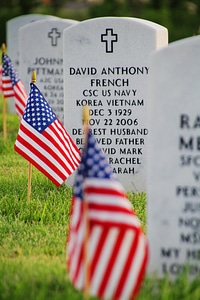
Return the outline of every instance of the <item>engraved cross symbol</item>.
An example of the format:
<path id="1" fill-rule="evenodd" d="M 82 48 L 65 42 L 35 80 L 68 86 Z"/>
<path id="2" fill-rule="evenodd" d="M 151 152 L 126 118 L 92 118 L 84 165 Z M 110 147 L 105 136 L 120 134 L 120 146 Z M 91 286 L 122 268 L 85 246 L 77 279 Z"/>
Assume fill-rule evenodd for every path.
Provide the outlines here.
<path id="1" fill-rule="evenodd" d="M 105 42 L 106 44 L 106 53 L 112 53 L 113 51 L 113 43 L 118 41 L 118 35 L 113 33 L 113 29 L 111 28 L 107 28 L 105 34 L 101 34 L 101 42 Z"/>
<path id="2" fill-rule="evenodd" d="M 51 38 L 51 45 L 53 46 L 57 46 L 57 39 L 61 37 L 61 33 L 59 32 L 57 28 L 53 28 L 52 27 L 51 32 L 48 33 L 48 37 Z"/>

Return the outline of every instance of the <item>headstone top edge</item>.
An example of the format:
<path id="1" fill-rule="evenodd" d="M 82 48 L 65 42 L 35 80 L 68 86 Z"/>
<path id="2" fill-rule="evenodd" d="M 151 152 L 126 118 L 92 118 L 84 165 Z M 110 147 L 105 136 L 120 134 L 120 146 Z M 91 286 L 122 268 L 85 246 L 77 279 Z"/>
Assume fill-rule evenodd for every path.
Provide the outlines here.
<path id="1" fill-rule="evenodd" d="M 167 51 L 168 52 L 171 52 L 177 50 L 178 52 L 180 48 L 183 48 L 185 51 L 187 48 L 188 47 L 186 46 L 191 47 L 196 44 L 200 49 L 200 35 L 196 36 L 189 37 L 172 42 L 165 46 L 157 50 L 152 53 L 150 58 L 153 59 L 159 55 L 165 55 Z"/>
<path id="2" fill-rule="evenodd" d="M 113 16 L 109 17 L 109 16 L 107 17 L 101 17 L 93 18 L 82 21 L 77 24 L 74 25 L 77 26 L 81 26 L 84 24 L 88 24 L 92 23 L 97 22 L 97 23 L 102 21 L 102 20 L 106 22 L 107 21 L 115 21 L 115 20 L 124 22 L 127 21 L 133 21 L 138 23 L 139 24 L 150 27 L 153 29 L 159 30 L 165 30 L 166 32 L 168 31 L 167 28 L 159 24 L 143 19 L 132 17 L 121 17 Z M 65 29 L 68 30 L 69 28 Z"/>
<path id="3" fill-rule="evenodd" d="M 159 24 L 154 23 L 150 21 L 132 17 L 100 17 L 96 18 L 93 18 L 89 19 L 73 24 L 68 28 L 65 29 L 64 32 L 70 30 L 76 30 L 74 29 L 78 27 L 77 26 L 81 27 L 96 23 L 97 25 L 103 21 L 104 22 L 103 24 L 111 26 L 112 25 L 111 23 L 113 22 L 113 26 L 115 21 L 119 23 L 122 22 L 126 23 L 125 22 L 129 23 L 134 22 L 144 28 L 149 28 L 150 30 L 154 30 L 159 32 L 165 32 L 165 34 L 168 34 L 168 29 L 165 27 Z"/>
<path id="4" fill-rule="evenodd" d="M 69 24 L 70 24 L 70 21 L 72 25 L 76 25 L 74 24 L 79 23 L 79 21 L 70 19 L 56 18 L 54 19 L 47 19 L 37 20 L 33 22 L 23 25 L 19 28 L 19 33 L 22 30 L 26 29 L 34 25 L 47 24 L 52 22 L 56 23 L 55 24 L 60 22 L 61 24 L 61 21 L 64 25 L 64 23 Z"/>
<path id="5" fill-rule="evenodd" d="M 20 19 L 27 19 L 33 17 L 33 18 L 36 17 L 40 17 L 40 15 L 42 19 L 42 17 L 49 18 L 58 19 L 60 18 L 52 15 L 40 14 L 24 14 L 26 15 L 21 15 L 8 20 L 7 22 L 8 24 L 13 23 L 19 20 Z"/>

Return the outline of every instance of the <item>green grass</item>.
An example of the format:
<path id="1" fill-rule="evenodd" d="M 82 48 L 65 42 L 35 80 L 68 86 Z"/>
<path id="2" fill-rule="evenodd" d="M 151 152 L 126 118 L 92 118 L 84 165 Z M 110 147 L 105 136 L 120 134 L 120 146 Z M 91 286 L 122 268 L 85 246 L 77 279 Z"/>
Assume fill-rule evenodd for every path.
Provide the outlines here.
<path id="1" fill-rule="evenodd" d="M 2 114 L 0 114 L 0 300 L 44 300 L 48 299 L 59 300 L 74 300 L 83 298 L 83 294 L 75 289 L 70 282 L 67 277 L 65 257 L 66 257 L 66 237 L 68 225 L 70 204 L 72 195 L 72 189 L 63 184 L 59 189 L 42 174 L 37 169 L 33 168 L 32 179 L 31 199 L 29 204 L 27 198 L 28 163 L 18 154 L 13 149 L 19 126 L 19 121 L 15 115 L 7 115 L 7 140 L 3 142 L 2 123 L 3 125 Z M 200 299 L 200 294 L 199 279 L 190 282 L 187 277 L 187 273 L 180 276 L 176 281 L 171 282 L 167 277 L 161 280 L 155 277 L 145 278 L 141 289 L 137 299 L 140 300 L 167 300 L 176 299 L 185 300 L 190 299 L 195 300 Z M 141 221 L 144 230 L 146 230 L 146 197 L 145 193 L 137 194 L 128 193 L 128 196 L 133 205 L 136 212 Z M 0 100 L 0 111 L 2 111 L 1 106 L 1 97 Z"/>

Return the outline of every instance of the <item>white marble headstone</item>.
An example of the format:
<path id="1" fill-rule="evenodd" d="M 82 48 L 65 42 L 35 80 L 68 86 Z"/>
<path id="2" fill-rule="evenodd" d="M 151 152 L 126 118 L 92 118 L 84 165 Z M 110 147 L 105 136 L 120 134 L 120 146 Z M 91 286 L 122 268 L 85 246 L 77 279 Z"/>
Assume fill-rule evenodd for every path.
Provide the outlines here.
<path id="1" fill-rule="evenodd" d="M 57 18 L 56 17 L 48 15 L 36 14 L 26 14 L 28 15 L 23 15 L 9 20 L 6 24 L 6 42 L 7 52 L 13 63 L 15 68 L 18 72 L 19 74 L 19 28 L 25 25 L 38 20 L 53 18 Z M 15 107 L 14 104 L 14 99 L 10 98 L 8 102 L 9 112 L 12 113 L 16 113 Z"/>
<path id="2" fill-rule="evenodd" d="M 147 79 L 149 75 L 149 55 L 155 50 L 167 44 L 168 40 L 167 29 L 157 24 L 145 20 L 133 18 L 106 17 L 87 20 L 64 30 L 64 64 L 65 126 L 78 147 L 82 150 L 84 138 L 82 118 L 83 105 L 88 104 L 90 112 L 90 127 L 101 147 L 108 156 L 110 164 L 127 191 L 138 192 L 146 190 L 146 139 L 149 131 L 146 123 L 147 85 Z"/>
<path id="3" fill-rule="evenodd" d="M 51 19 L 38 21 L 21 27 L 19 31 L 19 47 L 20 69 L 20 76 L 28 92 L 29 92 L 31 79 L 33 70 L 35 70 L 37 78 L 36 84 L 54 111 L 61 122 L 64 123 L 64 101 L 63 78 L 63 30 L 68 27 L 78 22 L 78 21 L 56 18 L 58 19 Z"/>
<path id="4" fill-rule="evenodd" d="M 175 277 L 183 271 L 188 264 L 190 276 L 195 276 L 200 274 L 200 67 L 200 37 L 196 36 L 172 43 L 168 46 L 152 55 L 150 64 L 151 72 L 149 79 L 149 105 L 148 109 L 149 113 L 149 126 L 150 133 L 148 143 L 148 152 L 147 156 L 148 162 L 148 187 L 147 191 L 148 201 L 148 217 L 147 232 L 150 245 L 150 252 L 149 273 L 155 272 L 160 276 L 164 276 L 167 272 L 171 277 Z"/>

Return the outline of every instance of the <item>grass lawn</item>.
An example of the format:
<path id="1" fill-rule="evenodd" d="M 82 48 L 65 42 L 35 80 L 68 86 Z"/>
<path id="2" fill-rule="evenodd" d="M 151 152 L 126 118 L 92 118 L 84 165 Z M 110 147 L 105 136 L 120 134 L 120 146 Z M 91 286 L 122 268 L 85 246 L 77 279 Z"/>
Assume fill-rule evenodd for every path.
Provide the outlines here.
<path id="1" fill-rule="evenodd" d="M 31 300 L 64 299 L 72 300 L 83 298 L 83 294 L 75 289 L 68 280 L 65 263 L 66 249 L 66 238 L 72 189 L 63 184 L 59 189 L 42 174 L 34 168 L 32 174 L 32 186 L 30 204 L 27 200 L 27 191 L 28 163 L 18 154 L 13 149 L 18 130 L 19 124 L 17 116 L 7 114 L 7 140 L 3 141 L 3 120 L 2 113 L 0 113 L 0 300 L 23 300 L 27 299 Z M 162 279 L 146 277 L 144 281 L 140 292 L 137 299 L 154 300 L 184 300 L 188 299 L 196 300 L 200 300 L 200 288 L 199 279 L 191 282 L 187 279 L 187 274 L 182 274 L 176 281 L 172 282 L 167 278 Z M 145 193 L 135 194 L 128 193 L 128 196 L 133 205 L 136 212 L 141 221 L 144 230 L 146 230 L 146 197 Z M 3 108 L 0 104 L 0 112 Z"/>

